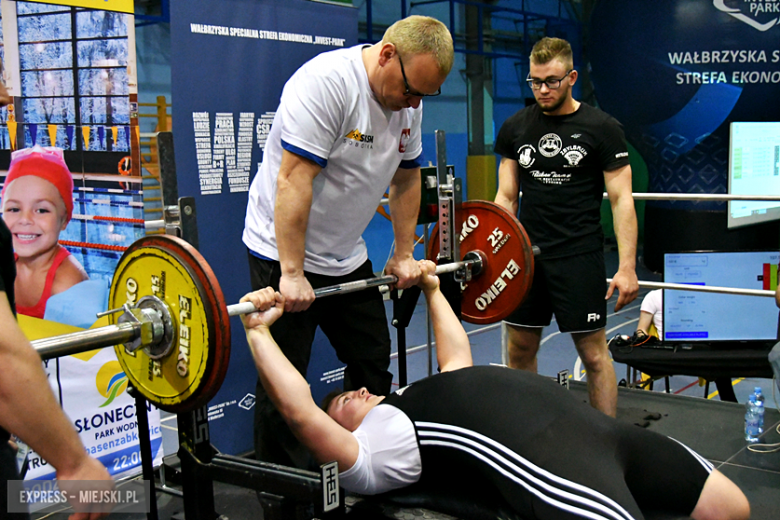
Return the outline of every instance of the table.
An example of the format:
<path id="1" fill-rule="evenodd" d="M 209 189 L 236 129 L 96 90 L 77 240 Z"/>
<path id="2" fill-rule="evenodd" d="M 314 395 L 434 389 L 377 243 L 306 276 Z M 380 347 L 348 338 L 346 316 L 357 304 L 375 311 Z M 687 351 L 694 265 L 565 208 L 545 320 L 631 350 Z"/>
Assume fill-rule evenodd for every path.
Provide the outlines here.
<path id="1" fill-rule="evenodd" d="M 735 343 L 691 345 L 671 344 L 660 342 L 651 347 L 634 347 L 609 345 L 613 360 L 627 365 L 653 377 L 672 375 L 688 375 L 716 382 L 721 400 L 737 402 L 731 383 L 731 377 L 744 377 L 773 378 L 773 373 L 767 357 L 774 343 L 769 341 L 764 345 L 745 347 Z"/>

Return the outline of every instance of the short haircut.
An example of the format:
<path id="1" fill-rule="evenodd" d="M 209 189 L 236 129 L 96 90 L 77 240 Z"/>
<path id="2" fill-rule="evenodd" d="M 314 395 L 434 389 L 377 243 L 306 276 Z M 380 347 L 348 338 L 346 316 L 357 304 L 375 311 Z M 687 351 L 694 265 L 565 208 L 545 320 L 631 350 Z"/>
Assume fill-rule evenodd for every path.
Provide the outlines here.
<path id="1" fill-rule="evenodd" d="M 433 56 L 437 64 L 440 73 L 446 76 L 452 68 L 454 59 L 454 52 L 452 36 L 446 26 L 441 22 L 431 17 L 417 15 L 413 15 L 395 22 L 387 29 L 382 40 L 382 44 L 391 43 L 395 45 L 399 53 L 403 56 L 423 55 L 428 54 Z"/>
<path id="2" fill-rule="evenodd" d="M 568 41 L 558 38 L 544 37 L 533 46 L 530 58 L 531 63 L 538 65 L 544 65 L 556 59 L 564 65 L 566 69 L 573 69 L 573 54 L 571 46 Z"/>
<path id="3" fill-rule="evenodd" d="M 323 399 L 321 403 L 321 407 L 327 415 L 330 406 L 334 399 L 341 395 L 344 391 L 340 388 L 336 388 L 327 394 Z"/>

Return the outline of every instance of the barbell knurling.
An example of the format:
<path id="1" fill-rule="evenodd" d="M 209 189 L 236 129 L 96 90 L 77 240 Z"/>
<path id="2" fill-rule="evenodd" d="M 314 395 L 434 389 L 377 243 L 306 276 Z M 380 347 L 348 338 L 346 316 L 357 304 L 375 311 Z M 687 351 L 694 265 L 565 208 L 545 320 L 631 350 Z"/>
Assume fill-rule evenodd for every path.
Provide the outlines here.
<path id="1" fill-rule="evenodd" d="M 395 274 L 355 281 L 314 289 L 315 299 L 340 294 L 344 294 L 361 291 L 368 288 L 396 283 L 398 279 Z M 481 264 L 481 260 L 474 259 L 448 263 L 439 265 L 436 268 L 437 275 L 456 271 L 468 265 Z M 234 316 L 251 313 L 256 310 L 255 306 L 250 302 L 243 302 L 237 304 L 229 305 L 227 308 L 229 316 Z"/>

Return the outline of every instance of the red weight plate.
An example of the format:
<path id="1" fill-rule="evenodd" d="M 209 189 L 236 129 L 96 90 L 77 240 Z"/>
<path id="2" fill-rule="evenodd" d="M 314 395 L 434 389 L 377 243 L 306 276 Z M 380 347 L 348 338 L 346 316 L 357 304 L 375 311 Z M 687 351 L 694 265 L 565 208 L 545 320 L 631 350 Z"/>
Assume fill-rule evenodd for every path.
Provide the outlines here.
<path id="1" fill-rule="evenodd" d="M 481 273 L 466 284 L 463 290 L 461 306 L 463 320 L 471 323 L 482 324 L 497 322 L 505 318 L 519 306 L 525 298 L 532 284 L 534 260 L 532 245 L 523 227 L 511 213 L 497 204 L 486 201 L 470 201 L 462 203 L 455 222 L 463 222 L 460 234 L 460 261 L 470 251 L 482 252 L 484 261 Z M 432 231 L 429 244 L 428 258 L 435 262 L 439 251 L 439 230 L 438 225 Z"/>

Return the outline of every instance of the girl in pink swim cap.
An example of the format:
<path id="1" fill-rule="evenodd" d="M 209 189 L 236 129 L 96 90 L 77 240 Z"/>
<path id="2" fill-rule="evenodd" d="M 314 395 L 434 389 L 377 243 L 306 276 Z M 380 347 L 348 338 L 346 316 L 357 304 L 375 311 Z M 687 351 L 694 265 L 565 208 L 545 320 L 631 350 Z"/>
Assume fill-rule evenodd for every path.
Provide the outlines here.
<path id="1" fill-rule="evenodd" d="M 61 149 L 36 147 L 14 152 L 2 192 L 3 219 L 11 232 L 16 259 L 17 276 L 15 281 L 16 307 L 18 313 L 43 319 L 48 298 L 63 291 L 82 281 L 87 280 L 88 276 L 81 264 L 58 242 L 60 232 L 65 229 L 72 216 L 73 208 L 73 182 L 71 173 L 64 161 Z"/>

